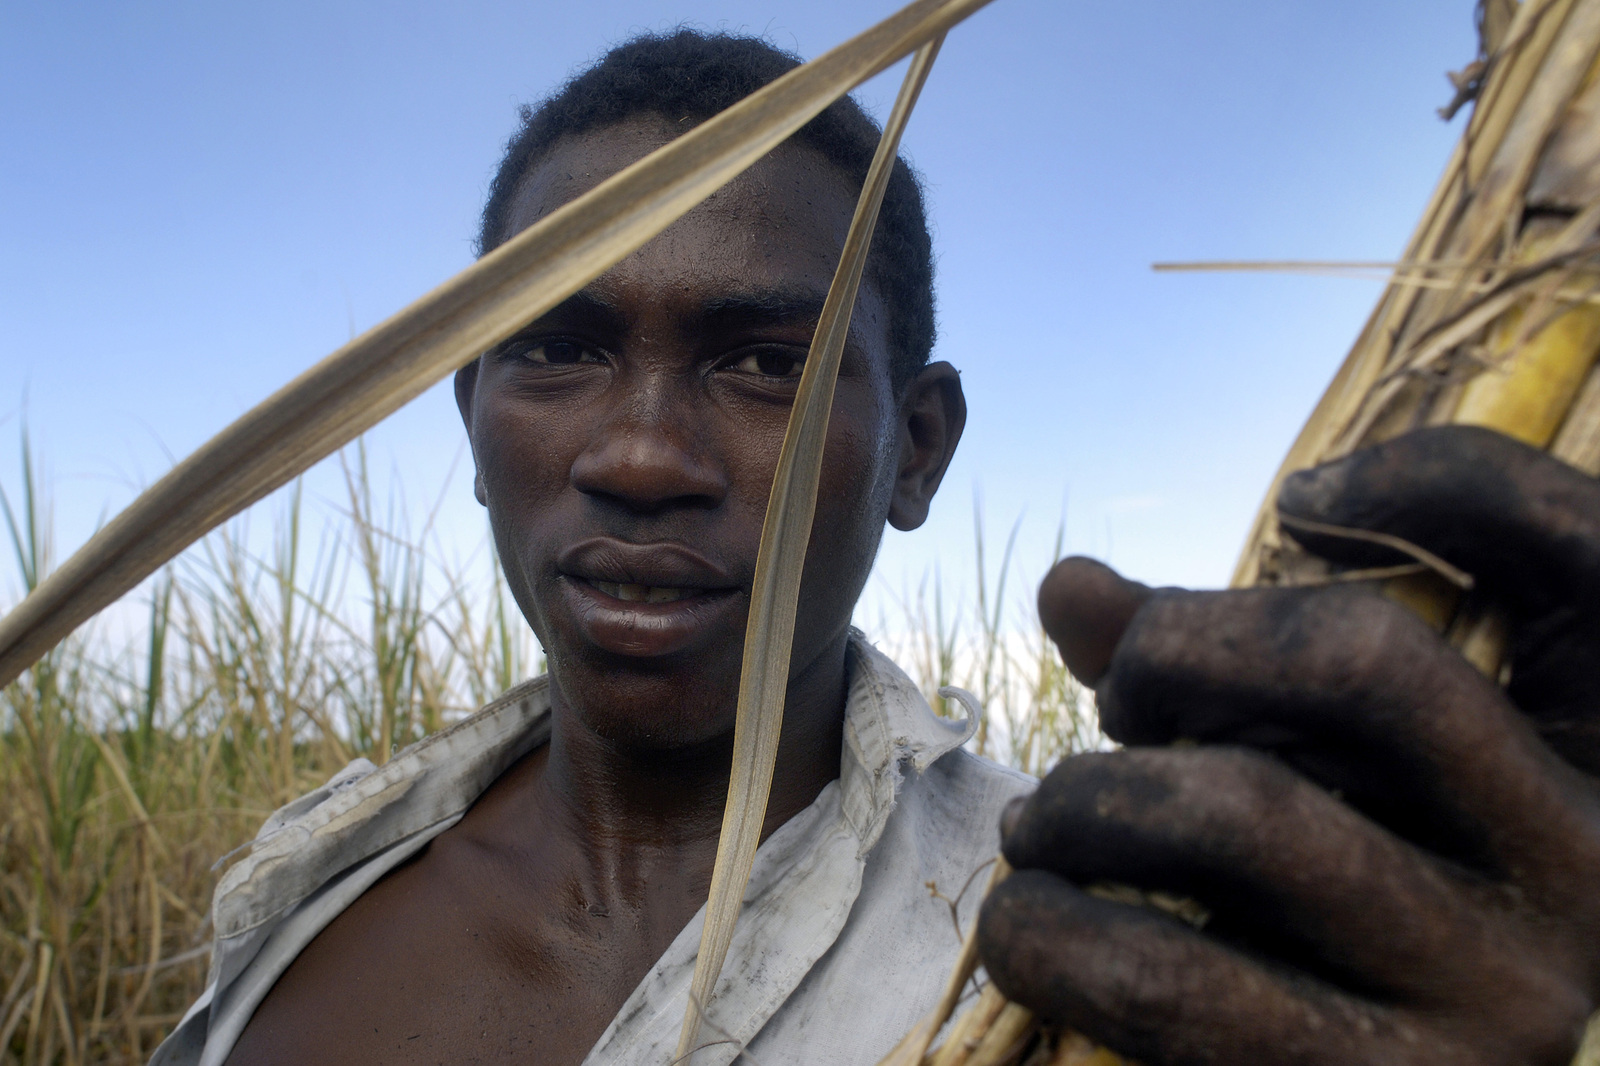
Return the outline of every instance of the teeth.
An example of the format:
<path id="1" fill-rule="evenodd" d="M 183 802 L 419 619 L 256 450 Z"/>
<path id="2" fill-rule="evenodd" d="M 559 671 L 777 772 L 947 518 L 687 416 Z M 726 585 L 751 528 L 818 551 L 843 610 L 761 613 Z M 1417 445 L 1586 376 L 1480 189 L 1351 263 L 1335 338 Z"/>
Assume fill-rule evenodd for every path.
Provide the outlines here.
<path id="1" fill-rule="evenodd" d="M 666 603 L 673 602 L 683 598 L 689 594 L 688 590 L 678 588 L 656 587 L 630 583 L 617 583 L 595 580 L 590 583 L 600 591 L 616 599 L 626 602 Z"/>

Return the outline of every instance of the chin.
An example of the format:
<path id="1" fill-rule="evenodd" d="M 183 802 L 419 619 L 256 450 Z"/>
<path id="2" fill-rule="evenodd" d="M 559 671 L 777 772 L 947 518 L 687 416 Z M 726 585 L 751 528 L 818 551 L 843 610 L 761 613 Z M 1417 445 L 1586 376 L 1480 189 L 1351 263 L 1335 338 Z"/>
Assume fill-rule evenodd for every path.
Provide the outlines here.
<path id="1" fill-rule="evenodd" d="M 740 660 L 734 657 L 729 670 L 685 670 L 641 669 L 639 662 L 583 663 L 562 670 L 552 658 L 551 673 L 565 706 L 587 730 L 610 744 L 644 753 L 664 753 L 730 744 L 736 721 Z"/>

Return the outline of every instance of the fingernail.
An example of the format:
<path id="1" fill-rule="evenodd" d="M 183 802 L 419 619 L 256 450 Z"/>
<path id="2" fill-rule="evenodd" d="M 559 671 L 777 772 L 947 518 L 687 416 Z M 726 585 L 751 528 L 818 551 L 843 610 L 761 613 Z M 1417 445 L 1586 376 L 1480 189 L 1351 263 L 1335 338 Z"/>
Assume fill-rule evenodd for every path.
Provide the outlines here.
<path id="1" fill-rule="evenodd" d="M 1311 518 L 1324 517 L 1334 512 L 1338 501 L 1346 490 L 1347 474 L 1346 463 L 1336 462 L 1293 473 L 1286 477 L 1279 492 L 1277 503 L 1279 509 L 1290 514 Z"/>
<path id="2" fill-rule="evenodd" d="M 1003 839 L 1010 837 L 1015 830 L 1020 820 L 1028 798 L 1019 796 L 1009 801 L 1003 810 L 1000 822 L 1000 827 Z"/>

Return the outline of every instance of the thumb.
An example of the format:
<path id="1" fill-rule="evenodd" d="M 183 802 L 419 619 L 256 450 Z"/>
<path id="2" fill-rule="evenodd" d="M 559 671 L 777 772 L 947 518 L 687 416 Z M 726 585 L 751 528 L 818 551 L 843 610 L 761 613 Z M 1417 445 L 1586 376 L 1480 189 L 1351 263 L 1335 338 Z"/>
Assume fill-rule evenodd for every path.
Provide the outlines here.
<path id="1" fill-rule="evenodd" d="M 1153 591 L 1147 586 L 1124 578 L 1100 562 L 1083 557 L 1071 557 L 1056 564 L 1042 582 L 1037 603 L 1044 629 L 1059 648 L 1064 662 L 1072 674 L 1090 686 L 1096 685 L 1105 673 L 1124 630 Z"/>

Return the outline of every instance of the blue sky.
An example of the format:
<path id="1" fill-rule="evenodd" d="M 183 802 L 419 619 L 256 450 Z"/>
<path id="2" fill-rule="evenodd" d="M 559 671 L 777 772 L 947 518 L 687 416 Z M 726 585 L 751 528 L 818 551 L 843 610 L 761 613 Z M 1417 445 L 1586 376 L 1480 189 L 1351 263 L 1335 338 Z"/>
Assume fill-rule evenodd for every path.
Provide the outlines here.
<path id="1" fill-rule="evenodd" d="M 997 1 L 950 36 L 904 142 L 928 184 L 940 267 L 940 356 L 961 366 L 972 412 L 966 439 L 927 528 L 887 537 L 879 571 L 894 586 L 941 561 L 947 574 L 969 565 L 975 493 L 995 540 L 1021 515 L 1020 560 L 1027 573 L 1042 571 L 1064 514 L 1067 550 L 1099 555 L 1145 581 L 1223 584 L 1266 481 L 1378 295 L 1376 284 L 1318 277 L 1153 275 L 1152 261 L 1218 258 L 1389 258 L 1398 254 L 1460 130 L 1433 113 L 1450 95 L 1443 74 L 1472 56 L 1471 0 Z M 468 264 L 476 214 L 519 103 L 536 101 L 587 60 L 635 31 L 687 24 L 756 32 L 810 57 L 893 10 L 888 0 L 619 0 L 423 3 L 284 0 L 271 4 L 0 2 L 0 484 L 16 491 L 18 426 L 24 411 L 54 495 L 58 557 L 186 452 L 315 360 Z M 464 552 L 482 539 L 483 520 L 453 462 L 465 462 L 452 401 L 440 387 L 371 434 L 373 465 L 400 478 L 418 508 L 443 495 L 440 536 Z M 861 92 L 880 116 L 893 98 L 896 71 Z M 334 498 L 338 480 L 326 467 L 309 478 L 312 497 Z"/>

